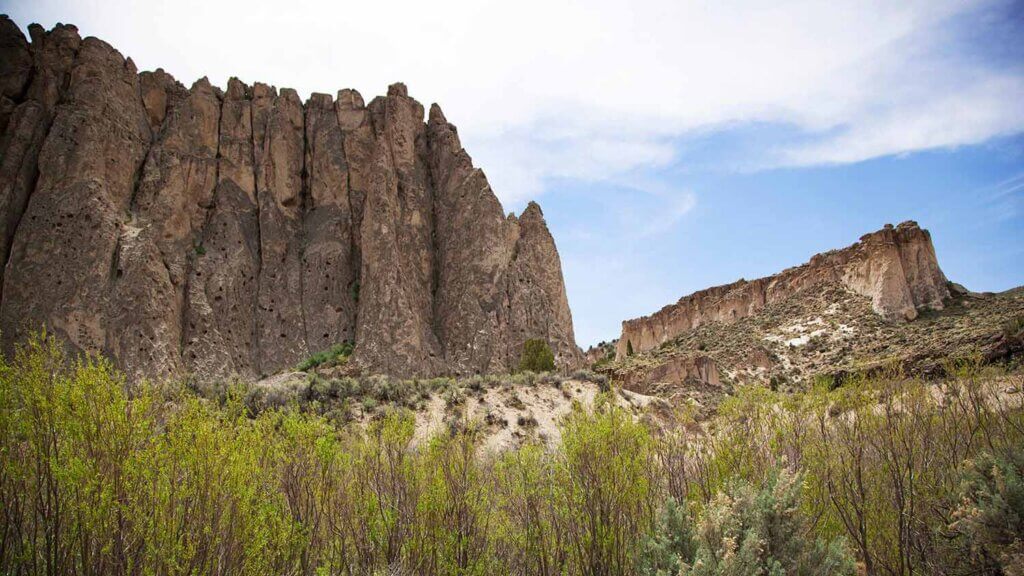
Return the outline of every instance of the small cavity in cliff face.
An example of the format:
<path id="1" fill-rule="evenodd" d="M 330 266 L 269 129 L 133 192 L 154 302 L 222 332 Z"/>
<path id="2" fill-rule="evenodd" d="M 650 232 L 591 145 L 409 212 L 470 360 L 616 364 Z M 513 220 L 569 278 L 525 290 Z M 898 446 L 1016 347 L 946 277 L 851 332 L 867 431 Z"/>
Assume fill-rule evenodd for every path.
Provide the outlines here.
<path id="1" fill-rule="evenodd" d="M 138 74 L 133 63 L 101 40 L 80 38 L 74 26 L 31 27 L 31 42 L 4 16 L 0 21 L 0 248 L 5 261 L 0 298 L 0 327 L 6 354 L 30 332 L 44 327 L 78 350 L 105 354 L 134 376 L 256 377 L 291 368 L 311 354 L 345 341 L 355 342 L 354 368 L 406 377 L 507 371 L 517 365 L 524 340 L 541 337 L 549 343 L 562 367 L 580 363 L 557 250 L 539 207 L 531 203 L 520 217 L 506 216 L 482 171 L 474 167 L 455 130 L 435 104 L 424 122 L 425 110 L 400 83 L 366 105 L 356 90 L 314 95 L 304 104 L 293 90 L 231 80 L 225 92 L 202 79 L 188 89 L 161 70 Z"/>
<path id="2" fill-rule="evenodd" d="M 846 248 L 816 255 L 807 263 L 764 278 L 714 287 L 691 294 L 649 316 L 624 321 L 621 335 L 616 346 L 616 357 L 620 359 L 630 354 L 648 351 L 677 336 L 708 322 L 731 322 L 755 314 L 767 304 L 781 301 L 801 291 L 836 281 L 852 292 L 870 298 L 874 312 L 891 321 L 913 320 L 921 309 L 942 309 L 944 301 L 950 297 L 949 283 L 938 264 L 930 234 L 911 220 L 895 226 L 886 225 L 883 229 L 863 236 L 860 241 Z"/>

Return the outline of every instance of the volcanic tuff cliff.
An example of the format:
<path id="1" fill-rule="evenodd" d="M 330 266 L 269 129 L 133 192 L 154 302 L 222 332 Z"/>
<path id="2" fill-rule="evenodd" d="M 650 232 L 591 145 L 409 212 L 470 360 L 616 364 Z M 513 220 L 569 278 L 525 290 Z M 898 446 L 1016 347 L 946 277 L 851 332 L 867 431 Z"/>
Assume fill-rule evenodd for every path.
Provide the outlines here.
<path id="1" fill-rule="evenodd" d="M 4 350 L 43 325 L 81 350 L 103 352 L 133 375 L 256 376 L 289 368 L 312 353 L 346 340 L 357 343 L 353 361 L 360 370 L 406 376 L 506 371 L 516 364 L 525 338 L 546 338 L 563 366 L 579 362 L 558 254 L 539 207 L 532 202 L 520 217 L 505 216 L 482 171 L 474 168 L 455 131 L 435 104 L 428 115 L 399 83 L 367 105 L 355 90 L 341 90 L 336 98 L 316 93 L 304 104 L 293 90 L 231 80 L 224 92 L 202 79 L 187 89 L 161 70 L 138 73 L 133 63 L 101 40 L 80 37 L 75 26 L 30 27 L 31 44 L 5 16 L 0 21 L 0 250 L 4 261 L 0 313 Z"/>
<path id="2" fill-rule="evenodd" d="M 909 220 L 895 227 L 888 225 L 884 229 L 862 236 L 860 241 L 846 248 L 816 255 L 807 263 L 768 277 L 710 288 L 689 295 L 651 315 L 623 322 L 621 335 L 616 345 L 616 358 L 621 359 L 631 351 L 638 353 L 650 350 L 675 337 L 709 322 L 732 322 L 753 315 L 769 304 L 782 301 L 806 289 L 834 282 L 855 293 L 870 298 L 873 311 L 887 320 L 913 320 L 922 308 L 940 309 L 950 294 L 947 280 L 939 267 L 929 233 Z"/>

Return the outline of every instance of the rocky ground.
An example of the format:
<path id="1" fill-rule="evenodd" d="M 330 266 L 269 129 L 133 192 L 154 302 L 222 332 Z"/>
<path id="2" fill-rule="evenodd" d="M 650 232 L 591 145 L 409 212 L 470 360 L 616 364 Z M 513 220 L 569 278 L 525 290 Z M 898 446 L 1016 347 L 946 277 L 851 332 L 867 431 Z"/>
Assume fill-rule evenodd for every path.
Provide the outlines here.
<path id="1" fill-rule="evenodd" d="M 359 377 L 341 376 L 337 366 L 322 365 L 303 371 L 286 372 L 249 385 L 246 402 L 254 412 L 291 403 L 322 414 L 338 423 L 364 425 L 394 409 L 409 409 L 416 418 L 415 443 L 423 442 L 443 431 L 475 427 L 483 434 L 482 449 L 496 451 L 517 447 L 525 442 L 537 441 L 552 445 L 560 440 L 559 424 L 575 405 L 592 406 L 601 393 L 639 418 L 644 419 L 659 427 L 667 422 L 671 412 L 669 403 L 659 398 L 627 390 L 611 388 L 606 377 L 584 370 L 568 375 L 527 373 L 481 376 L 457 379 L 445 378 L 400 380 L 383 376 Z"/>
<path id="2" fill-rule="evenodd" d="M 423 442 L 443 430 L 476 427 L 483 435 L 482 449 L 498 451 L 532 441 L 558 443 L 560 420 L 577 405 L 592 406 L 602 392 L 635 415 L 659 428 L 673 425 L 682 407 L 698 418 L 713 414 L 720 400 L 742 385 L 760 385 L 783 391 L 802 390 L 816 382 L 838 386 L 851 375 L 893 370 L 926 377 L 942 377 L 951 360 L 1003 363 L 1015 370 L 1024 344 L 1024 288 L 998 293 L 972 293 L 951 284 L 952 296 L 941 311 L 925 311 L 913 321 L 886 320 L 873 311 L 871 300 L 837 283 L 826 283 L 765 306 L 760 312 L 732 323 L 710 322 L 672 339 L 655 349 L 614 360 L 616 342 L 607 342 L 586 351 L 593 370 L 579 370 L 570 374 L 526 373 L 449 378 L 415 379 L 357 375 L 349 361 L 351 348 L 339 347 L 313 357 L 293 370 L 248 385 L 247 402 L 254 411 L 294 403 L 339 422 L 364 425 L 394 409 L 408 409 L 416 416 L 416 442 Z"/>
<path id="3" fill-rule="evenodd" d="M 1016 363 L 1022 347 L 1021 324 L 1024 313 L 1024 287 L 1001 293 L 971 293 L 955 287 L 943 310 L 925 311 L 911 322 L 886 320 L 872 312 L 871 301 L 834 282 L 800 292 L 789 298 L 766 306 L 758 313 L 731 323 L 711 322 L 684 333 L 654 349 L 615 361 L 597 363 L 598 369 L 626 388 L 669 399 L 675 403 L 689 399 L 706 408 L 713 407 L 719 398 L 741 384 L 760 384 L 783 390 L 800 389 L 820 378 L 834 385 L 853 374 L 868 373 L 884 369 L 895 369 L 927 377 L 941 376 L 950 360 Z"/>

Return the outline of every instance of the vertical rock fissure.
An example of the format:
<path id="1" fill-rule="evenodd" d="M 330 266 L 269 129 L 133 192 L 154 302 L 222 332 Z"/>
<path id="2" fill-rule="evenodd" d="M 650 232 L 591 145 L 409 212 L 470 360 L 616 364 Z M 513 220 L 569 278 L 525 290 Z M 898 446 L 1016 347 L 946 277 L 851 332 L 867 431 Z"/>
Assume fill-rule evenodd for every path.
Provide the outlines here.
<path id="1" fill-rule="evenodd" d="M 131 195 L 129 199 L 129 217 L 134 220 L 136 214 L 137 202 L 137 198 L 141 184 L 143 180 L 143 172 L 155 145 L 158 141 L 163 133 L 164 123 L 166 123 L 171 115 L 169 113 L 163 120 L 159 129 L 155 131 L 150 127 L 150 136 L 143 159 L 134 174 Z M 139 98 L 139 102 L 143 103 L 140 92 Z"/>
<path id="2" fill-rule="evenodd" d="M 220 171 L 222 159 L 221 145 L 223 140 L 222 134 L 224 111 L 226 97 L 222 95 L 216 95 L 218 102 L 218 111 L 216 131 L 216 147 L 214 158 L 213 194 L 209 206 L 205 208 L 202 226 L 198 233 L 200 247 L 206 247 L 207 233 L 211 225 L 211 219 L 215 213 L 220 199 L 221 190 L 220 181 Z M 188 267 L 184 275 L 184 283 L 180 294 L 182 295 L 178 322 L 180 327 L 179 332 L 178 353 L 179 359 L 183 361 L 188 334 L 188 323 L 189 313 L 188 296 L 196 266 L 196 259 L 201 256 L 193 250 L 186 261 Z"/>
<path id="3" fill-rule="evenodd" d="M 440 253 L 440 245 L 438 237 L 439 224 L 438 193 L 437 177 L 434 173 L 434 167 L 427 161 L 426 166 L 428 192 L 430 196 L 432 225 L 431 234 L 431 284 L 430 288 L 431 308 L 431 329 L 438 342 L 441 358 L 446 360 L 449 356 L 447 338 L 442 337 L 445 333 L 441 325 L 441 316 L 438 309 L 439 302 L 437 293 L 441 282 L 441 266 L 443 259 Z M 428 141 L 428 150 L 431 145 L 430 141 L 431 137 L 429 130 L 425 136 Z"/>
<path id="4" fill-rule="evenodd" d="M 253 320 L 253 372 L 258 375 L 262 374 L 262 334 L 258 321 L 259 299 L 259 288 L 262 284 L 262 229 L 261 206 L 259 195 L 260 182 L 256 151 L 256 132 L 255 119 L 253 111 L 254 105 L 254 88 L 249 88 L 249 102 L 248 111 L 249 115 L 251 167 L 253 172 L 253 197 L 255 208 L 256 239 L 255 272 L 254 276 L 255 288 L 253 294 L 253 311 L 257 316 Z"/>
<path id="5" fill-rule="evenodd" d="M 350 337 L 354 342 L 356 327 L 358 325 L 360 308 L 357 288 L 361 282 L 362 255 L 361 251 L 357 251 L 356 236 L 357 221 L 353 202 L 352 179 L 352 171 L 345 144 L 345 140 L 349 135 L 342 133 L 342 156 L 349 168 L 346 172 L 346 186 L 347 192 L 346 199 L 349 211 L 350 223 L 349 243 L 350 247 L 350 267 L 352 271 L 352 279 L 349 286 L 346 286 L 346 291 L 353 300 L 351 325 L 352 329 Z"/>
<path id="6" fill-rule="evenodd" d="M 314 153 L 309 137 L 309 125 L 306 106 L 300 105 L 301 115 L 303 122 L 302 163 L 299 211 L 299 220 L 303 225 L 298 226 L 298 233 L 299 267 L 298 271 L 299 281 L 299 311 L 302 330 L 304 348 L 311 352 L 306 316 L 305 289 L 305 273 L 307 232 L 304 224 L 310 201 L 311 176 L 309 172 L 309 160 L 310 154 L 306 154 L 307 150 Z M 307 106 L 311 105 L 307 101 Z"/>

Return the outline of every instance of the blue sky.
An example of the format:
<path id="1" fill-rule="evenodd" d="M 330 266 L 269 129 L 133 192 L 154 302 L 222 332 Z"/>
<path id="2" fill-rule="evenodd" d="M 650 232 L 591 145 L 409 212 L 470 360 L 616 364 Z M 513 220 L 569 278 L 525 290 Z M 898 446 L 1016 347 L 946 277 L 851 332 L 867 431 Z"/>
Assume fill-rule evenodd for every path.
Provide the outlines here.
<path id="1" fill-rule="evenodd" d="M 1024 137 L 1016 136 L 954 150 L 934 150 L 834 166 L 772 169 L 746 173 L 688 169 L 685 158 L 649 177 L 666 186 L 684 186 L 693 201 L 670 225 L 653 222 L 672 209 L 664 197 L 624 185 L 601 187 L 569 180 L 557 183 L 560 191 L 545 198 L 544 211 L 558 242 L 580 344 L 617 337 L 619 320 L 652 312 L 692 291 L 745 278 L 765 276 L 806 261 L 815 253 L 852 244 L 864 233 L 906 220 L 915 220 L 931 231 L 939 261 L 948 277 L 974 290 L 1001 291 L 1024 283 Z"/>
<path id="2" fill-rule="evenodd" d="M 816 252 L 845 246 L 883 225 L 913 219 L 931 231 L 946 276 L 975 290 L 1002 290 L 1024 284 L 1024 9 L 1024 3 L 1005 0 L 799 0 L 706 2 L 701 0 L 462 0 L 365 2 L 319 0 L 255 1 L 0 0 L 0 9 L 20 24 L 68 22 L 111 43 L 144 69 L 163 67 L 186 85 L 203 76 L 223 87 L 230 75 L 309 93 L 356 87 L 368 100 L 399 80 L 424 104 L 439 102 L 507 209 L 518 211 L 532 198 L 541 203 L 561 253 L 579 343 L 584 346 L 617 336 L 622 319 L 652 312 L 689 292 L 738 279 L 763 276 L 803 262 Z"/>

